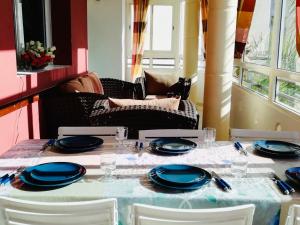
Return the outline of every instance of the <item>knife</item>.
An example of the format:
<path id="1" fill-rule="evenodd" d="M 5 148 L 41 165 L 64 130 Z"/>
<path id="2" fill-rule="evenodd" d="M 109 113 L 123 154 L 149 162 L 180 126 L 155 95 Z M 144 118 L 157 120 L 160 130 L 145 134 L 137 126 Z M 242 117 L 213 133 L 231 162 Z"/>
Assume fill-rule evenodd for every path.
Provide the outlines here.
<path id="1" fill-rule="evenodd" d="M 232 189 L 230 185 L 221 178 L 213 171 L 211 173 L 218 187 L 225 191 L 228 191 Z"/>
<path id="2" fill-rule="evenodd" d="M 282 185 L 286 187 L 290 193 L 294 193 L 295 191 L 295 189 L 287 183 L 286 182 L 281 180 L 275 173 L 272 173 L 274 179 L 278 180 L 277 181 L 282 183 Z"/>
<path id="3" fill-rule="evenodd" d="M 237 150 L 242 152 L 243 154 L 247 156 L 248 154 L 248 153 L 243 147 L 240 142 L 236 142 L 235 141 L 234 146 Z"/>
<path id="4" fill-rule="evenodd" d="M 43 145 L 41 150 L 45 150 L 47 147 L 52 146 L 53 146 L 56 140 L 57 139 L 49 139 L 48 142 Z"/>
<path id="5" fill-rule="evenodd" d="M 14 173 L 10 175 L 6 177 L 6 178 L 1 181 L 1 184 L 5 185 L 7 183 L 13 181 L 15 177 L 15 173 Z"/>
<path id="6" fill-rule="evenodd" d="M 278 187 L 283 194 L 287 195 L 291 194 L 290 193 L 287 187 L 283 185 L 282 181 L 281 180 L 277 180 L 274 176 L 271 178 Z"/>
<path id="7" fill-rule="evenodd" d="M 0 186 L 2 184 L 4 180 L 6 180 L 9 176 L 8 172 L 7 174 L 4 175 L 0 177 Z"/>

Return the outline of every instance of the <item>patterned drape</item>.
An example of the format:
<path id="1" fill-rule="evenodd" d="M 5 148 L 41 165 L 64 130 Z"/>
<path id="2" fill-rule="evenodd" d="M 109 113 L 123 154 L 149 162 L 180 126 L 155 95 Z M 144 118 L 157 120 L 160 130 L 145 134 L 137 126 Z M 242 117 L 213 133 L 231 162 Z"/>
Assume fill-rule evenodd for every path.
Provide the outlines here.
<path id="1" fill-rule="evenodd" d="M 201 0 L 200 5 L 201 3 L 201 13 L 202 25 L 203 35 L 204 41 L 203 39 L 204 44 L 204 48 L 206 52 L 207 35 L 207 27 L 208 11 L 208 0 Z M 204 55 L 205 56 L 206 56 L 205 52 Z"/>
<path id="2" fill-rule="evenodd" d="M 300 0 L 296 0 L 296 47 L 298 54 L 299 57 L 300 55 Z"/>
<path id="3" fill-rule="evenodd" d="M 239 59 L 241 58 L 244 51 L 247 40 L 250 27 L 255 6 L 256 0 L 239 0 L 238 2 L 237 17 L 236 35 L 235 44 L 235 50 L 234 57 Z"/>
<path id="4" fill-rule="evenodd" d="M 149 0 L 134 0 L 134 18 L 133 35 L 132 56 L 132 60 L 131 75 L 133 80 L 139 75 L 141 74 L 142 70 L 142 65 L 143 49 L 145 34 L 147 19 L 147 13 L 149 5 Z"/>

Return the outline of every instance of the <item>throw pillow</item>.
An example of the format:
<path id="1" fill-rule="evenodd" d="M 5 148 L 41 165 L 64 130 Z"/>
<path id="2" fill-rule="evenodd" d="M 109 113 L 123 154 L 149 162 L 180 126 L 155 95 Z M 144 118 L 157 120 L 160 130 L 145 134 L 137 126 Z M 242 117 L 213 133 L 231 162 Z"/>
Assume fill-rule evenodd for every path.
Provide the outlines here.
<path id="1" fill-rule="evenodd" d="M 174 110 L 178 110 L 180 102 L 180 97 L 178 98 L 167 98 L 161 99 L 143 100 L 125 99 L 121 99 L 109 98 L 109 104 L 111 108 L 128 106 L 135 105 L 139 105 L 156 106 L 168 109 Z"/>
<path id="2" fill-rule="evenodd" d="M 178 81 L 178 76 L 174 75 L 176 74 L 169 75 L 171 74 L 163 74 L 155 73 L 144 71 L 146 82 L 146 89 L 147 95 L 166 95 L 168 91 L 169 93 L 169 88 L 173 85 Z"/>

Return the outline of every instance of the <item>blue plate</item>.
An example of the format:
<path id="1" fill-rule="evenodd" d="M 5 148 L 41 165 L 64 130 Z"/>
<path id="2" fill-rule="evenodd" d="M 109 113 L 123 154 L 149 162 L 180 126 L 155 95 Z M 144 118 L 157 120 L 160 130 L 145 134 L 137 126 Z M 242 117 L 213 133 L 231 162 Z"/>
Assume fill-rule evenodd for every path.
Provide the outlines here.
<path id="1" fill-rule="evenodd" d="M 159 186 L 165 188 L 174 190 L 178 190 L 187 191 L 196 190 L 200 188 L 204 185 L 210 182 L 211 181 L 211 177 L 210 179 L 206 179 L 205 182 L 202 182 L 185 186 L 177 185 L 175 185 L 166 181 L 161 180 L 156 174 L 156 169 L 154 168 L 148 173 L 148 177 L 150 181 Z"/>
<path id="2" fill-rule="evenodd" d="M 264 154 L 265 155 L 277 157 L 286 157 L 291 158 L 298 157 L 300 152 L 300 146 L 297 145 L 292 143 L 282 141 L 268 140 L 261 140 L 253 143 L 255 150 L 256 150 L 260 153 Z"/>
<path id="3" fill-rule="evenodd" d="M 67 185 L 77 181 L 81 179 L 84 174 L 86 173 L 86 169 L 82 166 L 74 163 L 62 162 L 55 162 L 53 163 L 47 163 L 34 166 L 26 168 L 19 176 L 20 180 L 27 184 L 32 186 L 43 187 L 58 187 Z"/>
<path id="4" fill-rule="evenodd" d="M 54 146 L 65 153 L 77 153 L 94 150 L 95 149 L 102 145 L 104 141 L 101 138 L 89 136 L 73 136 L 75 137 L 70 137 L 64 138 L 57 140 L 54 144 Z M 74 142 L 72 145 L 71 143 L 74 141 Z M 82 141 L 82 143 L 79 142 Z M 90 139 L 90 143 L 89 141 Z"/>
<path id="5" fill-rule="evenodd" d="M 292 167 L 294 168 L 290 168 L 285 171 L 285 173 L 288 179 L 290 180 L 299 186 L 300 184 L 300 167 Z"/>
<path id="6" fill-rule="evenodd" d="M 97 137 L 91 136 L 71 136 L 73 137 L 68 137 L 57 140 L 57 141 L 62 147 L 69 148 L 82 148 L 98 146 L 102 144 L 103 144 L 103 140 Z"/>
<path id="7" fill-rule="evenodd" d="M 150 146 L 152 149 L 153 150 L 159 153 L 170 154 L 180 154 L 185 153 L 195 148 L 196 148 L 197 144 L 191 141 L 184 139 L 178 138 L 174 138 L 170 137 L 172 138 L 162 138 L 156 139 L 150 142 Z"/>
<path id="8" fill-rule="evenodd" d="M 156 167 L 156 174 L 161 180 L 166 181 L 175 185 L 181 185 L 179 186 L 186 185 L 198 184 L 203 182 L 205 183 L 208 178 L 211 179 L 211 175 L 206 170 L 200 169 L 202 168 L 186 165 L 182 165 L 173 164 L 169 165 L 165 165 Z"/>

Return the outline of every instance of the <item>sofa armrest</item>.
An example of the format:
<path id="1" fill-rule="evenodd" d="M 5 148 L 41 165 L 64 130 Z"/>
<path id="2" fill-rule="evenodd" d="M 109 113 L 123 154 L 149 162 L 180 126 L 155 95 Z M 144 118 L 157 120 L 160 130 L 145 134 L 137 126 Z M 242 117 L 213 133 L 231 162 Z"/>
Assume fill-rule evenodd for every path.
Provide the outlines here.
<path id="1" fill-rule="evenodd" d="M 104 92 L 104 94 L 108 96 L 109 97 L 127 99 L 125 98 L 134 99 L 136 98 L 136 88 L 134 83 L 129 82 L 111 78 L 100 78 L 100 80 L 103 86 Z"/>

